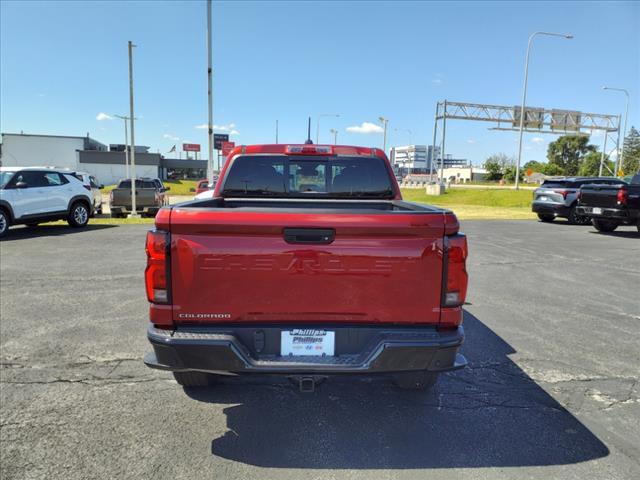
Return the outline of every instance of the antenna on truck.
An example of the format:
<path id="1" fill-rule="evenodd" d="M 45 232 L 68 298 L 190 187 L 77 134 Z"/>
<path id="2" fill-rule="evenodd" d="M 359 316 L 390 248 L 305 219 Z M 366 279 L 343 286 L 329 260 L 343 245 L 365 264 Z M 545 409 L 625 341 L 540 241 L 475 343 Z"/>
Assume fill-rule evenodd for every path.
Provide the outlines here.
<path id="1" fill-rule="evenodd" d="M 308 137 L 306 141 L 305 140 L 305 144 L 313 144 L 313 140 L 312 142 L 310 135 L 311 135 L 311 117 L 309 117 L 308 120 Z"/>

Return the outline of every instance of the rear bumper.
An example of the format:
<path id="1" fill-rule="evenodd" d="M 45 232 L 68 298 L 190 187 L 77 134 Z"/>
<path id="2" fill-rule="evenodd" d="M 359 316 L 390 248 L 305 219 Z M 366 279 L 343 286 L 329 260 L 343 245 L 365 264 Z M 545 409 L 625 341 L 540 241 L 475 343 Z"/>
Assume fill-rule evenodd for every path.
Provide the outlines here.
<path id="1" fill-rule="evenodd" d="M 596 208 L 600 208 L 600 213 L 594 213 L 593 211 L 594 207 L 589 206 L 576 206 L 576 212 L 580 215 L 587 216 L 591 218 L 602 219 L 607 219 L 623 221 L 630 221 L 636 219 L 629 210 L 600 207 L 595 207 Z"/>
<path id="2" fill-rule="evenodd" d="M 139 205 L 136 209 L 138 213 L 152 215 L 156 215 L 160 207 L 156 206 L 139 207 Z M 110 206 L 110 212 L 113 214 L 126 214 L 131 213 L 131 208 L 122 206 Z"/>
<path id="3" fill-rule="evenodd" d="M 532 204 L 532 210 L 534 213 L 545 214 L 552 214 L 557 216 L 568 217 L 570 208 L 560 203 L 540 202 L 535 202 L 535 200 Z"/>
<path id="4" fill-rule="evenodd" d="M 148 330 L 148 338 L 154 349 L 144 357 L 144 363 L 151 368 L 172 371 L 199 371 L 223 374 L 262 373 L 281 374 L 307 374 L 384 373 L 426 370 L 437 372 L 463 368 L 468 362 L 458 351 L 465 338 L 462 326 L 450 331 L 439 331 L 432 327 L 393 328 L 361 326 L 305 326 L 305 328 L 317 328 L 335 331 L 336 355 L 329 357 L 302 357 L 280 356 L 280 331 L 297 327 L 291 326 L 196 327 L 176 330 L 163 330 L 150 326 Z M 263 339 L 256 343 L 256 338 Z"/>

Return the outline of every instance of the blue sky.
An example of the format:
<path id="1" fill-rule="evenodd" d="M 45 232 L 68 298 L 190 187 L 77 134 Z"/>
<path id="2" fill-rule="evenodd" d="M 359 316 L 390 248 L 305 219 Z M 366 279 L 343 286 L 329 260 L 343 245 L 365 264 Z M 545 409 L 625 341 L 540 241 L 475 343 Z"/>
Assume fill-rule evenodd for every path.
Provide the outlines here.
<path id="1" fill-rule="evenodd" d="M 518 105 L 521 93 L 527 36 L 537 30 L 573 33 L 575 40 L 540 37 L 535 40 L 530 66 L 528 105 L 615 114 L 624 112 L 624 95 L 600 90 L 603 84 L 627 88 L 632 98 L 629 123 L 640 127 L 640 3 L 592 2 L 288 2 L 214 2 L 214 124 L 235 132 L 231 139 L 244 144 L 274 142 L 275 120 L 279 120 L 281 142 L 304 142 L 307 118 L 322 113 L 339 113 L 339 118 L 322 118 L 321 142 L 331 142 L 330 128 L 339 129 L 338 143 L 382 146 L 382 134 L 349 133 L 346 128 L 374 122 L 381 114 L 390 120 L 388 144 L 431 143 L 434 107 L 437 100 Z M 195 128 L 207 122 L 206 87 L 206 3 L 197 1 L 22 2 L 4 1 L 0 3 L 0 131 L 91 136 L 105 143 L 122 143 L 123 129 L 121 120 L 97 120 L 99 113 L 128 115 L 127 40 L 135 42 L 136 130 L 136 142 L 166 153 L 172 145 L 184 142 L 201 143 L 206 152 L 206 130 Z M 478 164 L 495 151 L 516 154 L 516 132 L 490 132 L 482 122 L 449 121 L 447 128 L 447 151 Z M 543 160 L 551 135 L 526 135 L 523 160 Z"/>

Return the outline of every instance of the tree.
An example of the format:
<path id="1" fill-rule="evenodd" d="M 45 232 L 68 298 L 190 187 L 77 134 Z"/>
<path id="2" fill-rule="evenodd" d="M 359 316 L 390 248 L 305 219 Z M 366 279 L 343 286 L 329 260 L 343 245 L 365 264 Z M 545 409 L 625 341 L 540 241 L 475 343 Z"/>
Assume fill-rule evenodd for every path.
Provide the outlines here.
<path id="1" fill-rule="evenodd" d="M 632 126 L 628 134 L 624 140 L 624 153 L 622 169 L 626 175 L 632 175 L 640 171 L 640 133 Z"/>
<path id="2" fill-rule="evenodd" d="M 529 168 L 530 169 L 534 172 L 538 172 L 539 173 L 543 172 L 544 169 L 546 164 L 533 160 L 531 160 L 524 164 L 525 165 L 521 168 L 526 172 Z"/>
<path id="3" fill-rule="evenodd" d="M 512 165 L 508 165 L 504 170 L 503 177 L 505 181 L 510 182 L 515 182 L 516 174 L 516 166 Z M 519 173 L 519 180 L 522 181 L 523 179 L 524 174 L 522 168 Z"/>
<path id="4" fill-rule="evenodd" d="M 595 151 L 593 152 L 589 152 L 584 158 L 580 166 L 578 174 L 581 176 L 598 176 L 600 168 L 601 156 L 603 155 L 599 152 Z M 603 170 L 602 174 L 605 176 L 609 176 L 614 170 L 614 163 L 610 161 L 607 155 L 605 155 L 605 163 L 609 168 L 611 170 L 607 170 L 603 165 Z"/>
<path id="5" fill-rule="evenodd" d="M 503 176 L 504 171 L 506 167 L 513 164 L 513 160 L 503 153 L 494 154 L 487 158 L 483 166 L 487 170 L 486 179 L 495 181 L 500 180 Z"/>
<path id="6" fill-rule="evenodd" d="M 544 175 L 551 176 L 558 176 L 563 175 L 563 171 L 561 167 L 555 164 L 554 164 L 546 163 L 548 164 L 544 164 L 544 167 L 542 172 Z"/>
<path id="7" fill-rule="evenodd" d="M 596 150 L 595 146 L 589 144 L 589 137 L 578 135 L 565 135 L 550 143 L 547 152 L 547 156 L 549 163 L 560 167 L 564 175 L 572 176 L 577 174 L 584 157 L 588 153 Z"/>

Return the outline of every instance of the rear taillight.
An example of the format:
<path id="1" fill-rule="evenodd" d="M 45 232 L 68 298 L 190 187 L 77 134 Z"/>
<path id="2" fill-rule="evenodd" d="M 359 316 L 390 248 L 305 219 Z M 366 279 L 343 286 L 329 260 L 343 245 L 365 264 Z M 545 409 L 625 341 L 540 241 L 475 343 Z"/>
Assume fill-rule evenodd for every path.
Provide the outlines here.
<path id="1" fill-rule="evenodd" d="M 562 195 L 565 200 L 567 196 L 570 192 L 567 190 L 554 190 L 555 193 L 558 193 Z"/>
<path id="2" fill-rule="evenodd" d="M 145 272 L 146 293 L 149 301 L 153 303 L 169 303 L 169 248 L 170 246 L 169 233 L 164 231 L 152 230 L 147 233 L 146 243 L 147 265 Z"/>
<path id="3" fill-rule="evenodd" d="M 444 307 L 457 307 L 464 304 L 466 297 L 468 278 L 466 270 L 467 244 L 466 236 L 462 234 L 453 235 L 445 237 L 445 256 L 446 264 L 442 267 L 445 269 L 444 274 L 442 305 Z"/>
<path id="4" fill-rule="evenodd" d="M 320 145 L 304 144 L 306 145 L 288 145 L 286 148 L 286 153 L 290 155 L 332 155 L 332 146 Z"/>
<path id="5" fill-rule="evenodd" d="M 617 203 L 621 205 L 626 205 L 628 200 L 628 192 L 626 189 L 622 188 L 617 192 Z"/>

